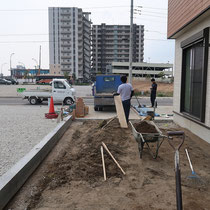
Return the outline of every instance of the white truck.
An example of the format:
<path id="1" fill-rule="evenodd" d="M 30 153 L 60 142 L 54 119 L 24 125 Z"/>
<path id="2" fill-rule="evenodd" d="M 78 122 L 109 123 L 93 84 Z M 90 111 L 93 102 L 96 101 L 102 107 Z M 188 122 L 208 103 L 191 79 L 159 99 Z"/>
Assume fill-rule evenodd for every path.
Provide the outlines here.
<path id="1" fill-rule="evenodd" d="M 76 100 L 76 93 L 74 88 L 70 85 L 66 79 L 53 79 L 53 81 L 51 83 L 51 88 L 49 89 L 36 89 L 22 92 L 22 98 L 25 99 L 29 99 L 27 100 L 31 103 L 30 104 L 34 105 L 38 103 L 42 103 L 42 101 L 47 101 L 52 95 L 54 103 L 55 102 L 59 102 L 69 105 L 73 104 Z"/>

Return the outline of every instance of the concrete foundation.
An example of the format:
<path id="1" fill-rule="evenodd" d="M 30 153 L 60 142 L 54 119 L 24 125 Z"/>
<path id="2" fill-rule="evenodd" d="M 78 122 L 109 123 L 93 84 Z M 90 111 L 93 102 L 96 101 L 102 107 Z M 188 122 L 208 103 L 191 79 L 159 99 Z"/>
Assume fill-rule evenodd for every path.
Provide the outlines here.
<path id="1" fill-rule="evenodd" d="M 210 129 L 207 128 L 196 123 L 192 121 L 182 117 L 176 114 L 174 114 L 174 122 L 180 125 L 180 126 L 185 128 L 189 130 L 196 135 L 207 142 L 210 143 L 210 137 L 209 139 Z"/>

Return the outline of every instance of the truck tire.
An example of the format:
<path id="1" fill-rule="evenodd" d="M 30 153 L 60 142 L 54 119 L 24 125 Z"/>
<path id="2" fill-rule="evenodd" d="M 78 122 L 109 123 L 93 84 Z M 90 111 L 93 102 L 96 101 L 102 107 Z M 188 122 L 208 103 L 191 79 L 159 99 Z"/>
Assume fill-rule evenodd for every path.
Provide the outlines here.
<path id="1" fill-rule="evenodd" d="M 38 98 L 37 101 L 38 103 L 42 103 L 44 101 L 42 99 Z"/>
<path id="2" fill-rule="evenodd" d="M 99 109 L 98 107 L 99 111 L 103 111 L 103 107 L 99 107 Z"/>
<path id="3" fill-rule="evenodd" d="M 29 101 L 31 105 L 36 105 L 38 101 L 36 97 L 30 97 Z"/>
<path id="4" fill-rule="evenodd" d="M 64 103 L 64 104 L 68 105 L 72 105 L 74 102 L 72 98 L 68 97 L 69 98 L 65 98 Z"/>

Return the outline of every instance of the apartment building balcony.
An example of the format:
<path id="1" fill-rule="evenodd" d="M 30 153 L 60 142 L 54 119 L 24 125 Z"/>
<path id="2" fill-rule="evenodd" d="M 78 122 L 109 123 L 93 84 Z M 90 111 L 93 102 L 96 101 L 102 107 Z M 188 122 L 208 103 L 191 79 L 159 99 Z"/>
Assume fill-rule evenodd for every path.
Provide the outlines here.
<path id="1" fill-rule="evenodd" d="M 86 32 L 83 33 L 84 37 L 86 37 L 87 39 L 91 39 L 90 33 Z"/>
<path id="2" fill-rule="evenodd" d="M 72 52 L 71 49 L 61 49 L 61 53 L 71 53 Z"/>
<path id="3" fill-rule="evenodd" d="M 60 18 L 60 22 L 61 26 L 62 24 L 66 25 L 64 24 L 68 23 L 70 24 L 71 23 L 71 19 L 66 18 L 62 18 L 61 20 Z"/>
<path id="4" fill-rule="evenodd" d="M 67 57 L 68 56 L 61 56 L 61 59 L 66 61 L 64 62 L 65 61 L 61 61 L 62 64 L 66 64 L 67 62 L 67 64 L 70 63 L 71 63 L 72 57 L 71 56 Z M 69 60 L 71 61 L 68 61 Z"/>
<path id="5" fill-rule="evenodd" d="M 83 26 L 83 32 L 86 33 L 91 34 L 91 32 L 90 28 L 84 25 Z"/>
<path id="6" fill-rule="evenodd" d="M 84 43 L 83 48 L 88 51 L 90 50 L 90 46 L 85 44 Z"/>
<path id="7" fill-rule="evenodd" d="M 83 59 L 82 58 L 78 60 L 78 66 L 83 66 Z"/>
<path id="8" fill-rule="evenodd" d="M 91 53 L 89 52 L 84 52 L 84 54 L 83 52 L 84 56 L 90 58 L 91 57 Z"/>
<path id="9" fill-rule="evenodd" d="M 61 37 L 61 41 L 71 41 L 71 37 Z"/>
<path id="10" fill-rule="evenodd" d="M 83 56 L 83 58 L 84 62 L 85 62 L 89 63 L 90 61 L 90 57 L 88 56 Z"/>
<path id="11" fill-rule="evenodd" d="M 61 59 L 65 60 L 69 60 L 73 57 L 70 55 L 61 55 Z"/>
<path id="12" fill-rule="evenodd" d="M 62 35 L 67 34 L 69 34 L 69 35 L 73 33 L 69 30 L 63 29 L 60 31 L 61 36 Z"/>
<path id="13" fill-rule="evenodd" d="M 69 69 L 72 64 L 71 62 L 62 62 L 60 63 L 64 66 L 68 65 L 66 66 L 69 66 Z"/>
<path id="14" fill-rule="evenodd" d="M 63 47 L 69 47 L 73 46 L 69 43 L 62 43 L 61 46 L 61 47 L 65 48 Z"/>
<path id="15" fill-rule="evenodd" d="M 60 17 L 61 22 L 63 20 L 71 20 L 71 16 L 70 13 L 67 17 L 66 15 Z"/>
<path id="16" fill-rule="evenodd" d="M 91 41 L 89 38 L 84 36 L 83 39 L 84 43 L 86 43 L 86 44 L 90 45 Z"/>
<path id="17" fill-rule="evenodd" d="M 61 25 L 61 27 L 60 25 L 61 29 L 66 29 L 64 28 L 69 29 L 71 28 L 71 25 Z"/>
<path id="18" fill-rule="evenodd" d="M 70 16 L 70 15 L 69 11 L 68 13 L 66 12 L 67 13 L 61 12 L 60 15 L 62 17 L 66 17 Z"/>
<path id="19" fill-rule="evenodd" d="M 70 8 L 62 7 L 60 9 L 60 14 L 68 14 L 69 15 L 72 11 Z"/>

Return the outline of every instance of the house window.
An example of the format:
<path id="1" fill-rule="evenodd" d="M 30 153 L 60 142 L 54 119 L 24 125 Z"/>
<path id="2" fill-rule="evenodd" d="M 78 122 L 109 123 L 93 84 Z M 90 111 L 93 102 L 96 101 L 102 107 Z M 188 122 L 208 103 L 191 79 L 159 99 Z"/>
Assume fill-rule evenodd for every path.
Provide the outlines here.
<path id="1" fill-rule="evenodd" d="M 204 123 L 205 119 L 206 93 L 206 84 L 207 72 L 208 58 L 209 28 L 207 28 L 191 37 L 181 43 L 181 47 L 183 48 L 182 73 L 181 96 L 181 113 L 185 113 L 198 120 Z"/>

